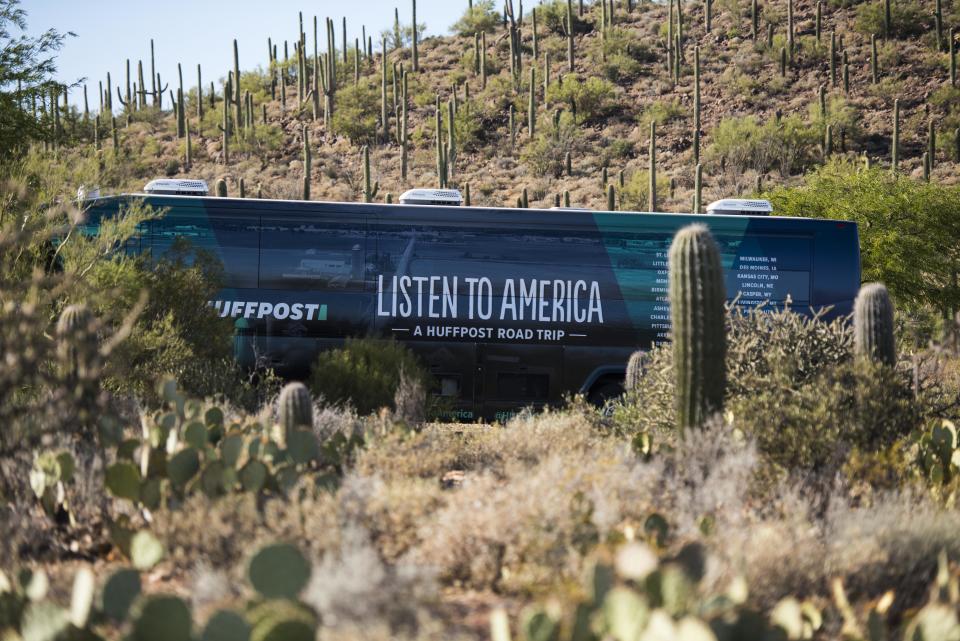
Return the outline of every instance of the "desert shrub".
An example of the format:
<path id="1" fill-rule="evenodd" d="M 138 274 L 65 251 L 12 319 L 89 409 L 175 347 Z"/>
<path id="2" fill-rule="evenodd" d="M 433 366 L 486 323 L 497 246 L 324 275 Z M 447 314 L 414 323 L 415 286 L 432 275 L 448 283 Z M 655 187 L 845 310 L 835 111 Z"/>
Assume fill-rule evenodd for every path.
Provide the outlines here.
<path id="1" fill-rule="evenodd" d="M 454 116 L 454 129 L 457 151 L 475 151 L 483 141 L 486 133 L 482 120 L 475 101 L 471 99 L 469 103 L 463 102 L 459 104 Z M 446 104 L 443 103 L 441 113 L 441 126 L 446 137 L 448 130 L 449 111 Z"/>
<path id="2" fill-rule="evenodd" d="M 323 397 L 328 403 L 353 405 L 360 414 L 367 414 L 384 407 L 391 407 L 402 376 L 428 387 L 429 376 L 412 353 L 404 346 L 398 342 L 370 339 L 348 339 L 341 348 L 322 352 L 314 364 L 309 383 L 312 392 Z"/>
<path id="3" fill-rule="evenodd" d="M 638 123 L 645 131 L 649 130 L 650 123 L 654 122 L 659 126 L 671 121 L 681 120 L 692 114 L 692 110 L 683 107 L 678 99 L 674 98 L 671 102 L 667 102 L 659 100 L 651 103 L 646 106 L 638 117 Z"/>
<path id="4" fill-rule="evenodd" d="M 826 98 L 827 108 L 826 119 L 821 115 L 819 101 L 814 101 L 809 108 L 811 125 L 821 137 L 825 136 L 827 126 L 833 126 L 833 143 L 835 148 L 839 148 L 841 131 L 845 133 L 848 142 L 858 140 L 862 135 L 861 120 L 861 115 L 858 109 L 843 97 L 834 95 Z"/>
<path id="5" fill-rule="evenodd" d="M 467 9 L 461 18 L 450 29 L 462 36 L 472 36 L 477 33 L 484 32 L 492 32 L 501 24 L 501 14 L 495 10 L 493 0 L 477 0 L 472 7 Z"/>
<path id="6" fill-rule="evenodd" d="M 460 63 L 463 69 L 472 74 L 477 67 L 476 58 L 476 50 L 471 46 L 464 49 L 460 59 Z M 501 68 L 496 56 L 488 54 L 485 58 L 486 66 L 486 71 L 489 84 L 489 79 L 499 73 Z"/>
<path id="7" fill-rule="evenodd" d="M 817 133 L 796 115 L 782 117 L 779 123 L 773 120 L 760 124 L 754 116 L 729 118 L 721 121 L 712 134 L 712 141 L 706 152 L 706 158 L 711 162 L 723 164 L 727 171 L 740 174 L 749 169 L 764 173 L 775 168 L 783 177 L 802 170 L 813 161 L 813 154 L 820 142 Z"/>
<path id="8" fill-rule="evenodd" d="M 725 407 L 737 428 L 755 440 L 759 451 L 773 469 L 795 473 L 806 471 L 830 472 L 839 469 L 844 455 L 854 448 L 864 451 L 880 451 L 910 433 L 940 408 L 925 398 L 915 399 L 910 378 L 902 372 L 853 361 L 851 329 L 841 318 L 827 322 L 816 316 L 807 318 L 790 310 L 768 311 L 762 309 L 732 310 L 728 313 L 727 393 Z M 661 438 L 671 438 L 675 419 L 671 346 L 665 345 L 650 349 L 642 386 L 628 395 L 626 403 L 617 412 L 615 420 L 627 434 L 643 429 Z"/>
<path id="9" fill-rule="evenodd" d="M 538 16 L 538 22 L 546 27 L 547 30 L 558 35 L 566 35 L 564 25 L 567 13 L 567 0 L 549 0 L 542 3 L 537 6 Z M 573 12 L 574 31 L 578 33 L 583 33 L 591 30 L 591 25 L 581 20 L 578 15 L 578 9 L 574 5 Z"/>
<path id="10" fill-rule="evenodd" d="M 605 138 L 599 150 L 600 158 L 599 163 L 601 167 L 605 166 L 610 167 L 619 161 L 623 161 L 634 156 L 636 150 L 633 142 L 625 138 Z"/>
<path id="11" fill-rule="evenodd" d="M 888 37 L 904 39 L 919 35 L 927 31 L 930 21 L 930 16 L 916 0 L 891 0 L 891 32 Z M 885 35 L 884 23 L 885 5 L 883 0 L 877 0 L 858 5 L 856 9 L 856 29 L 861 33 L 867 36 L 874 34 Z"/>
<path id="12" fill-rule="evenodd" d="M 960 304 L 960 290 L 952 277 L 959 268 L 953 241 L 960 233 L 960 188 L 918 181 L 877 168 L 866 170 L 858 163 L 835 160 L 809 175 L 802 186 L 777 188 L 768 194 L 777 213 L 790 216 L 807 216 L 848 220 L 858 223 L 860 239 L 863 276 L 864 280 L 884 282 L 900 305 L 911 310 L 929 304 L 943 310 L 956 309 Z"/>
<path id="13" fill-rule="evenodd" d="M 588 52 L 595 65 L 603 70 L 603 75 L 612 82 L 619 83 L 633 79 L 640 75 L 644 68 L 644 64 L 653 62 L 657 58 L 644 43 L 639 41 L 635 34 L 624 29 L 615 27 L 607 30 L 603 39 L 594 40 Z"/>
<path id="14" fill-rule="evenodd" d="M 548 102 L 569 105 L 576 116 L 577 122 L 588 122 L 607 115 L 615 106 L 616 87 L 607 80 L 594 76 L 584 80 L 577 74 L 566 74 L 563 79 L 562 83 L 558 81 L 550 85 L 547 95 Z"/>
<path id="15" fill-rule="evenodd" d="M 649 171 L 634 171 L 626 181 L 623 189 L 620 193 L 621 199 L 621 209 L 636 211 L 647 211 L 649 203 Z M 669 193 L 669 178 L 658 173 L 657 180 L 657 187 L 658 201 L 662 202 L 664 196 Z"/>
<path id="16" fill-rule="evenodd" d="M 379 93 L 370 82 L 362 79 L 360 83 L 356 84 L 351 83 L 337 91 L 331 125 L 334 131 L 349 138 L 352 143 L 357 144 L 374 141 L 377 135 L 380 100 Z"/>
<path id="17" fill-rule="evenodd" d="M 573 153 L 579 148 L 582 136 L 572 116 L 565 112 L 561 116 L 558 126 L 554 126 L 553 117 L 545 116 L 541 119 L 541 123 L 535 138 L 526 145 L 521 154 L 521 159 L 531 170 L 536 176 L 551 175 L 559 179 L 565 169 L 565 158 L 567 153 Z"/>
<path id="18" fill-rule="evenodd" d="M 153 265 L 148 258 L 102 260 L 92 265 L 90 276 L 93 286 L 100 291 L 110 291 L 114 294 L 97 305 L 98 314 L 119 324 L 123 314 L 136 307 L 142 291 L 149 291 L 150 295 L 129 338 L 117 347 L 106 371 L 106 385 L 115 391 L 133 394 L 151 402 L 156 400 L 156 382 L 166 375 L 180 378 L 185 391 L 192 395 L 207 396 L 228 391 L 215 389 L 217 382 L 233 387 L 228 378 L 208 376 L 211 371 L 224 367 L 232 356 L 232 321 L 220 317 L 207 303 L 222 287 L 222 264 L 209 253 L 194 250 L 187 240 L 181 238 Z M 68 264 L 79 257 L 68 251 Z M 236 366 L 230 366 L 234 374 L 240 374 Z"/>

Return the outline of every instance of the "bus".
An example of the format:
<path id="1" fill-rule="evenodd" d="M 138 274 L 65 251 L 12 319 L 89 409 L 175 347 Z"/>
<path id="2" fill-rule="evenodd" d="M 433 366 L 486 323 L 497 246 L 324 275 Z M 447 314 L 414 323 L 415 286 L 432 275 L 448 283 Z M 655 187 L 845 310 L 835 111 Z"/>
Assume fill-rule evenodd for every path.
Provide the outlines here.
<path id="1" fill-rule="evenodd" d="M 432 373 L 438 393 L 456 420 L 504 419 L 526 407 L 546 407 L 578 392 L 597 403 L 620 394 L 629 354 L 669 339 L 670 321 L 668 295 L 668 250 L 675 231 L 696 221 L 708 225 L 721 249 L 728 297 L 742 306 L 790 304 L 797 311 L 830 308 L 828 316 L 849 315 L 861 281 L 858 230 L 854 222 L 774 216 L 652 213 L 341 203 L 133 194 L 87 200 L 86 232 L 95 233 L 100 221 L 139 201 L 160 215 L 144 223 L 125 251 L 160 258 L 180 238 L 220 259 L 225 271 L 224 289 L 209 303 L 220 316 L 235 321 L 235 355 L 244 366 L 264 365 L 289 378 L 305 378 L 320 351 L 340 346 L 347 337 L 393 338 L 407 345 Z"/>

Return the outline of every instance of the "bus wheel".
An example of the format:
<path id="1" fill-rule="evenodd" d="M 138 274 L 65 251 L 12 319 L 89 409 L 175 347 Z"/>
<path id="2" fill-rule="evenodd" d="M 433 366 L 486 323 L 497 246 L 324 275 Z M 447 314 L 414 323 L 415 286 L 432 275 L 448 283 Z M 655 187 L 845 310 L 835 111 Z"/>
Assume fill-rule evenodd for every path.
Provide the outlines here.
<path id="1" fill-rule="evenodd" d="M 594 386 L 587 397 L 589 402 L 598 407 L 603 407 L 608 401 L 615 400 L 621 397 L 625 393 L 623 382 L 618 380 L 611 379 L 600 383 Z"/>

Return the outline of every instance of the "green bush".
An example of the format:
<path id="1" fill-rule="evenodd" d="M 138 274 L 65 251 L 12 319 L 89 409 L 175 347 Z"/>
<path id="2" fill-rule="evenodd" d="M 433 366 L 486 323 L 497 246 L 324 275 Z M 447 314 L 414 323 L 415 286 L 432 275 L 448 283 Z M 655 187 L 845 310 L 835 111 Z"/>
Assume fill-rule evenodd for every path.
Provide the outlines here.
<path id="1" fill-rule="evenodd" d="M 649 203 L 649 171 L 634 171 L 627 180 L 621 194 L 621 209 L 629 211 L 647 211 Z M 657 180 L 657 191 L 658 199 L 661 203 L 669 191 L 669 177 L 658 173 Z"/>
<path id="2" fill-rule="evenodd" d="M 595 39 L 589 50 L 589 54 L 595 65 L 602 69 L 604 77 L 613 82 L 619 83 L 635 79 L 643 72 L 644 66 L 654 62 L 657 58 L 645 44 L 639 41 L 635 34 L 621 28 L 609 28 L 602 39 Z"/>
<path id="3" fill-rule="evenodd" d="M 351 83 L 337 90 L 331 123 L 331 127 L 336 133 L 346 136 L 354 144 L 370 143 L 376 140 L 378 124 L 377 116 L 380 112 L 380 98 L 379 91 L 368 81 L 361 80 L 359 84 Z"/>
<path id="4" fill-rule="evenodd" d="M 767 194 L 777 212 L 782 215 L 843 219 L 858 222 L 863 279 L 885 283 L 901 308 L 915 310 L 928 304 L 945 311 L 960 308 L 960 290 L 955 277 L 960 265 L 955 249 L 955 239 L 960 237 L 960 188 L 918 181 L 877 168 L 865 170 L 860 163 L 835 160 L 807 176 L 804 186 L 780 187 Z"/>
<path id="5" fill-rule="evenodd" d="M 801 316 L 789 310 L 759 310 L 733 310 L 728 313 L 727 387 L 725 409 L 737 429 L 756 440 L 759 451 L 773 468 L 794 473 L 835 470 L 843 462 L 840 454 L 854 448 L 862 452 L 878 452 L 894 444 L 941 410 L 931 397 L 914 398 L 910 376 L 898 371 L 855 362 L 852 356 L 852 328 L 840 318 L 828 323 L 817 317 Z M 674 412 L 674 377 L 671 347 L 664 345 L 650 349 L 641 386 L 627 395 L 624 404 L 613 412 L 618 431 L 652 433 L 655 440 L 673 440 Z"/>
<path id="6" fill-rule="evenodd" d="M 530 169 L 534 175 L 541 176 L 549 174 L 559 179 L 565 169 L 565 159 L 567 153 L 574 153 L 579 149 L 582 136 L 574 121 L 573 117 L 568 113 L 564 112 L 561 116 L 558 126 L 554 126 L 553 118 L 545 115 L 541 120 L 540 126 L 534 139 L 526 145 L 521 154 L 521 159 Z"/>
<path id="7" fill-rule="evenodd" d="M 785 177 L 804 169 L 812 163 L 816 155 L 820 139 L 815 129 L 806 124 L 798 115 L 784 116 L 779 123 L 771 120 L 761 125 L 754 116 L 729 118 L 721 121 L 712 134 L 712 141 L 706 152 L 706 159 L 717 164 L 723 163 L 727 171 L 741 173 L 750 168 L 762 174 L 775 168 Z"/>
<path id="8" fill-rule="evenodd" d="M 568 74 L 563 77 L 562 83 L 558 81 L 551 84 L 547 94 L 548 103 L 561 103 L 569 106 L 575 113 L 578 122 L 588 122 L 604 116 L 611 112 L 615 106 L 616 87 L 608 80 L 593 76 L 584 81 L 579 74 Z"/>
<path id="9" fill-rule="evenodd" d="M 857 140 L 862 136 L 861 115 L 858 108 L 841 96 L 834 95 L 826 97 L 827 105 L 827 113 L 825 119 L 821 116 L 819 102 L 815 100 L 809 107 L 811 125 L 820 137 L 825 136 L 827 124 L 833 127 L 833 139 L 834 149 L 839 149 L 841 131 L 845 132 L 847 143 Z"/>
<path id="10" fill-rule="evenodd" d="M 930 14 L 917 2 L 913 0 L 891 0 L 891 32 L 888 37 L 903 39 L 917 36 L 927 31 L 931 21 Z M 885 7 L 884 0 L 876 0 L 862 4 L 856 7 L 856 30 L 869 37 L 870 34 L 885 35 L 884 22 Z"/>
<path id="11" fill-rule="evenodd" d="M 341 348 L 321 353 L 315 363 L 309 382 L 311 392 L 324 398 L 326 402 L 337 404 L 352 404 L 360 414 L 367 414 L 384 407 L 392 407 L 396 391 L 400 386 L 401 378 L 419 382 L 423 388 L 428 389 L 429 374 L 424 370 L 415 356 L 402 344 L 392 341 L 369 339 L 348 339 Z"/>
<path id="12" fill-rule="evenodd" d="M 461 36 L 472 36 L 477 33 L 484 32 L 493 32 L 501 23 L 502 18 L 500 13 L 494 9 L 494 0 L 477 0 L 472 7 L 467 9 L 463 15 L 450 29 Z"/>
<path id="13" fill-rule="evenodd" d="M 645 107 L 638 117 L 638 122 L 642 131 L 649 131 L 651 121 L 654 122 L 659 126 L 671 121 L 680 120 L 688 116 L 692 117 L 693 113 L 692 108 L 686 108 L 680 103 L 679 99 L 675 98 L 669 102 L 659 100 L 651 103 Z"/>

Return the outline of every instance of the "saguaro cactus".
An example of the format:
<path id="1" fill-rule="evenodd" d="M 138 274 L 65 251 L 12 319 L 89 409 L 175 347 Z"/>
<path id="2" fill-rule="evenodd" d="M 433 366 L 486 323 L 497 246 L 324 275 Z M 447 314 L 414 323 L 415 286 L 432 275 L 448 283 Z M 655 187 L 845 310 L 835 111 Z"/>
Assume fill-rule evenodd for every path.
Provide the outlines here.
<path id="1" fill-rule="evenodd" d="M 304 168 L 302 190 L 302 200 L 310 200 L 310 187 L 312 158 L 309 140 L 309 130 L 305 125 L 302 130 L 303 134 L 303 158 Z"/>
<path id="2" fill-rule="evenodd" d="M 656 123 L 652 120 L 650 128 L 649 159 L 649 183 L 648 208 L 650 212 L 657 212 L 657 196 L 656 173 Z"/>
<path id="3" fill-rule="evenodd" d="M 225 179 L 218 179 L 215 186 L 215 192 L 217 197 L 225 198 L 228 197 L 227 185 Z"/>
<path id="4" fill-rule="evenodd" d="M 418 34 L 416 8 L 416 0 L 412 0 L 412 66 L 414 73 L 419 71 L 418 40 Z"/>
<path id="5" fill-rule="evenodd" d="M 637 351 L 632 354 L 628 360 L 625 381 L 625 388 L 629 393 L 639 389 L 643 376 L 645 367 L 646 355 L 645 351 Z"/>
<path id="6" fill-rule="evenodd" d="M 887 288 L 881 283 L 870 283 L 861 288 L 854 305 L 854 350 L 857 357 L 866 358 L 890 366 L 896 364 L 896 351 L 894 331 L 894 308 Z"/>
<path id="7" fill-rule="evenodd" d="M 364 146 L 362 151 L 364 174 L 364 203 L 371 203 L 379 191 L 379 182 L 372 184 L 369 151 L 368 146 Z"/>
<path id="8" fill-rule="evenodd" d="M 313 428 L 313 409 L 311 396 L 309 391 L 303 383 L 295 382 L 286 385 L 282 390 L 279 397 L 278 408 L 280 423 L 283 430 L 286 442 L 290 443 L 289 435 L 299 428 Z"/>
<path id="9" fill-rule="evenodd" d="M 695 224 L 681 229 L 674 238 L 669 251 L 669 294 L 673 339 L 674 368 L 676 373 L 677 426 L 681 430 L 698 427 L 713 413 L 721 409 L 725 388 L 725 361 L 726 353 L 725 308 L 726 294 L 720 252 L 714 239 L 706 226 Z"/>
<path id="10" fill-rule="evenodd" d="M 892 171 L 896 172 L 898 170 L 899 156 L 900 122 L 900 103 L 899 99 L 895 99 L 894 102 L 893 125 L 893 133 L 891 147 L 891 165 Z"/>

